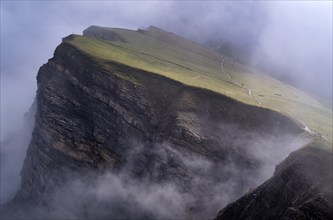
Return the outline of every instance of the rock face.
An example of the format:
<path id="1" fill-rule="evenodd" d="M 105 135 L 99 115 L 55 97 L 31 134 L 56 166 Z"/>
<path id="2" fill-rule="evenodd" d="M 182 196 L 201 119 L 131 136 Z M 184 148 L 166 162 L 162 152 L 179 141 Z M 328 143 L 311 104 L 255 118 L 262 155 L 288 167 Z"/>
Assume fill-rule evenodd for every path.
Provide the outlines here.
<path id="1" fill-rule="evenodd" d="M 90 26 L 90 27 L 84 30 L 83 34 L 90 37 L 104 40 L 108 41 L 112 41 L 112 40 L 125 42 L 125 40 L 110 28 L 108 29 L 105 28 L 101 28 L 97 26 Z"/>
<path id="2" fill-rule="evenodd" d="M 216 219 L 286 219 L 290 220 L 299 219 L 332 219 L 333 215 L 333 195 L 332 190 L 333 176 L 332 172 L 328 171 L 332 165 L 332 155 L 323 150 L 318 149 L 315 144 L 309 146 L 292 153 L 287 159 L 277 166 L 274 176 L 264 183 L 235 202 L 229 205 L 220 211 Z"/>
<path id="3" fill-rule="evenodd" d="M 300 131 L 297 125 L 278 113 L 265 109 L 243 104 L 218 94 L 205 90 L 186 86 L 166 78 L 116 63 L 108 63 L 109 69 L 104 68 L 65 41 L 56 48 L 53 58 L 40 68 L 38 75 L 37 108 L 33 135 L 23 167 L 21 189 L 13 201 L 4 207 L 5 216 L 15 218 L 19 214 L 42 218 L 48 217 L 69 218 L 214 218 L 219 209 L 238 198 L 251 188 L 255 187 L 269 176 L 262 174 L 268 164 L 258 155 L 270 145 L 276 148 L 293 141 Z M 256 217 L 255 212 L 260 204 L 253 195 L 270 195 L 272 182 L 275 188 L 273 199 L 279 197 L 280 188 L 289 180 L 290 175 L 303 176 L 297 173 L 297 161 L 293 161 L 295 168 L 285 169 L 282 163 L 273 178 L 241 199 L 241 205 L 229 206 L 219 214 L 218 219 Z M 69 205 L 52 216 L 47 210 L 53 210 L 55 197 L 63 187 L 74 180 L 89 182 L 96 190 L 95 180 L 106 173 L 111 173 L 107 179 L 109 191 L 103 191 L 103 196 L 119 189 L 117 182 L 121 174 L 121 185 L 132 183 L 131 188 L 120 188 L 135 193 L 125 197 L 117 192 L 108 197 L 97 196 L 85 190 L 72 195 L 77 201 L 65 196 L 62 202 Z M 307 186 L 298 186 L 299 180 L 291 177 L 288 197 L 269 202 L 269 207 L 276 207 L 275 213 L 284 213 L 286 208 L 279 205 L 285 201 L 299 201 L 293 206 L 289 204 L 288 215 L 308 215 L 299 211 L 310 207 L 305 205 L 306 197 L 297 198 Z M 162 192 L 171 185 L 174 197 L 163 203 L 166 194 L 161 193 L 156 197 L 151 197 L 153 191 Z M 140 182 L 146 182 L 146 187 L 154 189 L 143 196 L 139 196 L 145 187 L 139 188 Z M 152 204 L 161 202 L 162 206 L 154 210 L 148 209 Z M 22 213 L 13 212 L 15 206 L 21 207 Z M 149 202 L 135 198 L 154 198 Z M 179 203 L 172 205 L 174 198 L 179 198 Z M 74 202 L 79 208 L 70 210 Z M 174 208 L 182 206 L 180 210 L 173 212 Z M 313 200 L 312 205 L 316 205 L 317 200 Z M 299 192 L 293 191 L 295 186 Z M 143 207 L 140 203 L 149 205 Z"/>

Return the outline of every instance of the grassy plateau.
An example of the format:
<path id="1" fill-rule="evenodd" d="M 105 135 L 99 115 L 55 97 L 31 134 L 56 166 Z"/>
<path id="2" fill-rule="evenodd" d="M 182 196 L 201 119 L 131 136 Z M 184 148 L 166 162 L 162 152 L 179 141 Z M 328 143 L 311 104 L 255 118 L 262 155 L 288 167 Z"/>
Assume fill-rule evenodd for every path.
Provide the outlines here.
<path id="1" fill-rule="evenodd" d="M 302 128 L 318 140 L 324 145 L 326 149 L 331 150 L 332 144 L 332 111 L 312 97 L 304 92 L 275 79 L 252 68 L 244 66 L 217 52 L 173 34 L 154 27 L 151 27 L 146 30 L 140 30 L 136 31 L 116 28 L 100 28 L 104 31 L 115 34 L 124 40 L 103 40 L 92 37 L 77 35 L 65 42 L 72 45 L 95 61 L 106 69 L 112 68 L 108 62 L 115 62 L 164 76 L 187 85 L 207 89 L 224 95 L 247 104 L 269 109 L 279 112 L 294 120 Z M 123 72 L 118 72 L 119 76 L 136 83 L 140 83 L 140 76 L 128 76 Z"/>

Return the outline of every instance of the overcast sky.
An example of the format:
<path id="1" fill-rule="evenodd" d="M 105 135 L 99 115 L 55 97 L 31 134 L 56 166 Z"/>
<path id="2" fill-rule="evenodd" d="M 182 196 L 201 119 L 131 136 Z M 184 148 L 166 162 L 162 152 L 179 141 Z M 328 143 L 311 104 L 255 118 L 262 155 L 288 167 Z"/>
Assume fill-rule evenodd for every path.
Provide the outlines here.
<path id="1" fill-rule="evenodd" d="M 328 96 L 332 93 L 332 1 L 274 2 L 236 2 L 226 1 L 194 2 L 184 1 L 180 2 L 164 1 L 98 1 L 1 1 L 1 140 L 11 130 L 20 126 L 23 113 L 29 109 L 35 95 L 36 87 L 35 77 L 40 66 L 52 57 L 54 50 L 64 36 L 74 33 L 81 34 L 84 29 L 93 24 L 102 26 L 119 27 L 134 29 L 154 25 L 200 42 L 215 41 L 227 41 L 240 44 L 251 44 L 256 49 L 252 56 L 257 57 L 263 56 L 279 65 L 287 66 L 299 84 Z"/>

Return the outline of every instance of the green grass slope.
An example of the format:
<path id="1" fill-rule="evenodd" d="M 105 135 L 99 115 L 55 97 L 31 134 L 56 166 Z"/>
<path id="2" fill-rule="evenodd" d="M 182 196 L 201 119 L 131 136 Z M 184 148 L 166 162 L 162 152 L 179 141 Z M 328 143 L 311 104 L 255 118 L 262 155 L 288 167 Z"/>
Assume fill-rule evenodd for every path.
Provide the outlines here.
<path id="1" fill-rule="evenodd" d="M 256 70 L 242 65 L 229 58 L 222 55 L 201 45 L 155 27 L 150 27 L 146 30 L 140 30 L 136 31 L 116 28 L 108 28 L 94 27 L 101 30 L 105 33 L 110 32 L 114 36 L 118 36 L 113 40 L 102 40 L 95 37 L 75 35 L 70 38 L 67 38 L 63 41 L 72 45 L 90 57 L 96 62 L 105 68 L 112 70 L 112 66 L 107 63 L 111 61 L 116 62 L 147 71 L 156 74 L 162 75 L 187 85 L 207 89 L 227 96 L 250 105 L 254 105 L 280 112 L 298 123 L 300 127 L 321 141 L 327 149 L 331 149 L 332 145 L 332 111 L 304 92 L 294 88 Z M 130 77 L 123 73 L 117 73 L 125 79 L 131 80 L 135 83 L 140 83 L 140 76 Z"/>

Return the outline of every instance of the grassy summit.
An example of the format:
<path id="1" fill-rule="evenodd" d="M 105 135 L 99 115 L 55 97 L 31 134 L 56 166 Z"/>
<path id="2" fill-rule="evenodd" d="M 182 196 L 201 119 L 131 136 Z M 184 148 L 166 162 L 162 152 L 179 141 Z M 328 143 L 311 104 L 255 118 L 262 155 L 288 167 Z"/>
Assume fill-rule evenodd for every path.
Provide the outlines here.
<path id="1" fill-rule="evenodd" d="M 326 142 L 325 146 L 331 147 L 332 139 L 332 111 L 307 94 L 258 71 L 242 65 L 223 55 L 190 41 L 173 34 L 154 27 L 150 27 L 146 30 L 140 30 L 136 31 L 116 28 L 105 28 L 92 26 L 93 32 L 85 32 L 85 36 L 76 35 L 72 38 L 65 40 L 65 42 L 71 44 L 82 52 L 86 54 L 106 69 L 113 70 L 110 61 L 119 63 L 150 72 L 154 74 L 158 74 L 180 82 L 186 85 L 207 89 L 227 96 L 247 104 L 254 105 L 280 112 L 298 123 L 301 127 L 310 132 L 315 132 L 322 142 Z M 140 84 L 140 76 L 126 75 L 126 73 L 118 70 L 116 74 L 126 79 L 134 82 Z"/>

